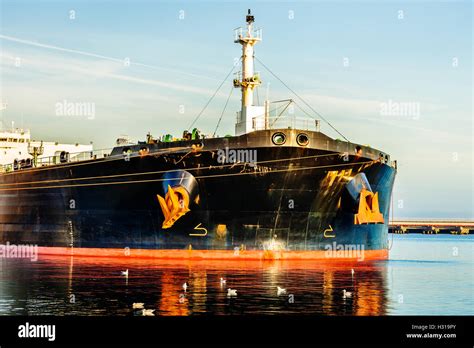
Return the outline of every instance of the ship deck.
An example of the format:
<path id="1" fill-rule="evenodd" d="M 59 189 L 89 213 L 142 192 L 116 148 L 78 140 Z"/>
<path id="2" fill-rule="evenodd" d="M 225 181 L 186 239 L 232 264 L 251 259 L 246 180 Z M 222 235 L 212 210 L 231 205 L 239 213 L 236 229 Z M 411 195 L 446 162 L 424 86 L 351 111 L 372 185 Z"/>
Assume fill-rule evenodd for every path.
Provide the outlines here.
<path id="1" fill-rule="evenodd" d="M 332 138 L 321 132 L 305 129 L 283 128 L 259 130 L 238 136 L 233 136 L 209 138 L 204 137 L 190 140 L 178 139 L 171 141 L 161 141 L 157 140 L 135 144 L 126 144 L 109 149 L 105 149 L 75 153 L 66 160 L 61 160 L 60 156 L 38 158 L 36 166 L 16 168 L 13 163 L 0 166 L 0 174 L 9 173 L 16 171 L 35 170 L 46 167 L 62 166 L 71 163 L 86 162 L 113 159 L 120 157 L 131 157 L 166 154 L 171 152 L 176 153 L 185 153 L 191 151 L 212 151 L 225 150 L 225 148 L 240 149 L 253 149 L 273 147 L 295 147 L 305 149 L 315 149 L 335 153 L 344 156 L 354 156 L 370 160 L 379 161 L 395 168 L 397 165 L 396 161 L 391 161 L 389 154 L 368 146 Z M 284 136 L 284 141 L 280 143 L 275 142 L 275 135 Z M 303 135 L 308 141 L 304 144 L 299 140 Z"/>

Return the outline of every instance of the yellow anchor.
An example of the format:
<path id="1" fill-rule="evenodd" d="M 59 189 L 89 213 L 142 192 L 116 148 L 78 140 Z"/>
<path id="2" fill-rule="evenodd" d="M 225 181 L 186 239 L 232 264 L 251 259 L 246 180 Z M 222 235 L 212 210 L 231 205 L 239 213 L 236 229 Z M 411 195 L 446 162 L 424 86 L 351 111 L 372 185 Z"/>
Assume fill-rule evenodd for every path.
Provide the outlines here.
<path id="1" fill-rule="evenodd" d="M 378 193 L 373 193 L 363 188 L 360 193 L 360 200 L 358 209 L 358 213 L 354 217 L 354 224 L 384 224 L 384 217 L 380 211 L 378 199 Z"/>
<path id="2" fill-rule="evenodd" d="M 164 216 L 164 220 L 162 226 L 163 229 L 169 228 L 181 217 L 190 211 L 189 206 L 189 195 L 184 187 L 177 187 L 173 188 L 168 184 L 168 191 L 164 199 L 159 194 L 157 197 L 161 207 Z"/>

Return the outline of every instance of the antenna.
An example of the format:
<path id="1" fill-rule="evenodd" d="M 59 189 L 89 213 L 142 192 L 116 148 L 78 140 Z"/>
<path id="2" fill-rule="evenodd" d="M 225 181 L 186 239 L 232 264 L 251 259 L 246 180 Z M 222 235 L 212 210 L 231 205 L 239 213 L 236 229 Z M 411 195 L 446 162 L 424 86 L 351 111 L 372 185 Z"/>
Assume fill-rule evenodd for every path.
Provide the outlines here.
<path id="1" fill-rule="evenodd" d="M 255 20 L 253 15 L 251 15 L 251 11 L 252 10 L 248 9 L 248 13 L 246 17 L 246 21 L 249 25 L 255 21 L 253 20 Z"/>

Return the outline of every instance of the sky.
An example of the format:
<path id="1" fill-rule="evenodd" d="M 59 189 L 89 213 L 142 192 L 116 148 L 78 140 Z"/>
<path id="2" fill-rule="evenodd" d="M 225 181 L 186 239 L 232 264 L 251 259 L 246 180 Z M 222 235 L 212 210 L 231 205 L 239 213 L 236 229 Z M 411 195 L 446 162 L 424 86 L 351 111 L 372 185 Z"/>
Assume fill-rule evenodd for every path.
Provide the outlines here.
<path id="1" fill-rule="evenodd" d="M 233 43 L 233 29 L 245 25 L 246 10 L 251 7 L 257 26 L 263 29 L 263 40 L 255 48 L 257 57 L 352 142 L 372 146 L 390 154 L 399 163 L 393 201 L 393 218 L 474 218 L 472 40 L 472 3 L 468 1 L 295 1 L 243 1 L 42 1 L 0 0 L 0 96 L 2 108 L 0 119 L 8 127 L 13 120 L 16 126 L 30 129 L 35 140 L 92 143 L 96 149 L 112 147 L 119 135 L 128 135 L 133 140 L 144 140 L 148 131 L 157 136 L 169 133 L 180 136 L 201 111 L 241 54 L 240 45 Z M 197 125 L 206 135 L 213 133 L 232 87 L 231 75 L 198 120 Z M 261 103 L 267 92 L 271 101 L 296 97 L 256 61 L 256 70 L 260 71 L 263 83 L 258 94 Z M 234 133 L 235 112 L 241 108 L 239 90 L 233 90 L 217 132 L 221 136 Z M 94 115 L 65 115 L 58 112 L 58 103 L 87 103 L 94 106 Z M 322 131 L 335 138 L 341 137 L 323 123 Z M 405 106 L 410 106 L 408 114 L 399 111 Z"/>

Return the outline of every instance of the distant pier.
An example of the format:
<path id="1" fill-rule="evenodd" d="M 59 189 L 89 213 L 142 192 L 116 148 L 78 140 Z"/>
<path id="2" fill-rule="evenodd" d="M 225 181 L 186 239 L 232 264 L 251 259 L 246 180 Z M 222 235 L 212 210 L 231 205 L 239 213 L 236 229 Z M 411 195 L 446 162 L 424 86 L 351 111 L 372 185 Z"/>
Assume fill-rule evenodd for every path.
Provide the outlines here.
<path id="1" fill-rule="evenodd" d="M 474 234 L 474 221 L 452 220 L 395 220 L 389 223 L 389 233 L 402 234 L 410 233 L 431 234 L 444 234 L 463 235 Z"/>

